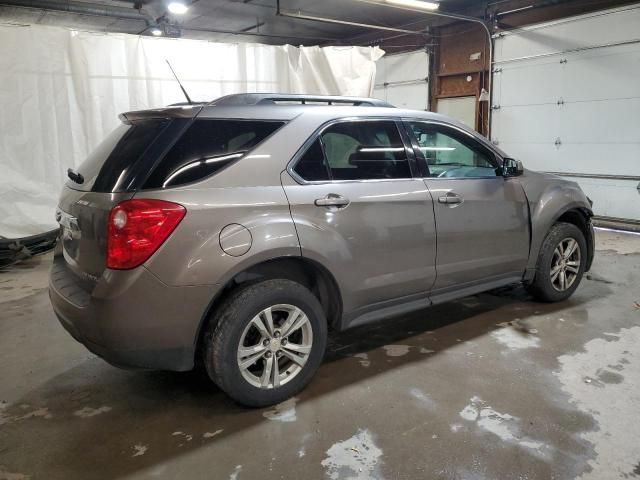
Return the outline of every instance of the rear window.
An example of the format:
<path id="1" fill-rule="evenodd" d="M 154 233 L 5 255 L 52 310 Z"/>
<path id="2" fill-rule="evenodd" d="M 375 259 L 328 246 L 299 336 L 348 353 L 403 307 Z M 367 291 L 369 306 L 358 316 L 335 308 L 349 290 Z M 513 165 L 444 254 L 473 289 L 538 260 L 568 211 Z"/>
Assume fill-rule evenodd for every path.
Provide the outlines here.
<path id="1" fill-rule="evenodd" d="M 285 122 L 279 121 L 232 120 L 216 120 L 198 119 L 193 123 L 156 167 L 145 183 L 144 188 L 169 188 L 200 180 L 215 173 L 243 156 L 282 126 Z"/>
<path id="2" fill-rule="evenodd" d="M 71 188 L 78 190 L 102 192 L 110 192 L 117 191 L 122 186 L 117 184 L 124 179 L 125 174 L 141 157 L 147 149 L 164 129 L 168 122 L 164 119 L 139 121 L 132 124 L 121 124 L 98 145 L 78 168 L 77 172 L 83 176 L 84 180 L 81 184 L 68 180 L 67 185 Z"/>

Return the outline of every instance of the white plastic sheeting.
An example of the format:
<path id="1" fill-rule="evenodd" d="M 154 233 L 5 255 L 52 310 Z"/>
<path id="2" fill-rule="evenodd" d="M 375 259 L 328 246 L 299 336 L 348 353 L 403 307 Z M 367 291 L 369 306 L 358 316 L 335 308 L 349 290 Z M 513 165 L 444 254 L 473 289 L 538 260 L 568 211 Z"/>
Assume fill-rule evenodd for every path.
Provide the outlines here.
<path id="1" fill-rule="evenodd" d="M 0 236 L 18 238 L 55 229 L 54 212 L 60 190 L 66 178 L 66 169 L 78 165 L 85 157 L 118 123 L 117 115 L 123 111 L 160 107 L 185 100 L 165 61 L 169 60 L 193 100 L 210 100 L 226 94 L 244 92 L 276 92 L 368 96 L 373 92 L 377 60 L 385 53 L 378 48 L 362 47 L 303 47 L 213 43 L 204 41 L 164 39 L 117 34 L 101 34 L 38 26 L 0 26 L 0 191 Z"/>

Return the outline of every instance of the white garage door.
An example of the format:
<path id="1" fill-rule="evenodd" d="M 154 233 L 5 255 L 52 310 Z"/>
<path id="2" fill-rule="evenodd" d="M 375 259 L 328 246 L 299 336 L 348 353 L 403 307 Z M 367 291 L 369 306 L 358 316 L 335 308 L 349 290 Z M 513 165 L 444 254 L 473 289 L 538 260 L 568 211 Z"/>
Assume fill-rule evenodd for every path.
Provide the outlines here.
<path id="1" fill-rule="evenodd" d="M 636 221 L 640 220 L 640 4 L 530 27 L 495 38 L 494 88 L 492 126 L 492 139 L 507 152 L 523 161 L 526 167 L 536 170 L 561 173 L 577 181 L 593 202 L 596 215 Z"/>
<path id="2" fill-rule="evenodd" d="M 424 50 L 395 55 L 386 55 L 377 61 L 376 83 L 374 91 L 374 97 L 384 100 L 400 108 L 406 108 L 420 110 L 426 110 L 428 106 L 429 91 L 428 80 L 428 55 Z"/>

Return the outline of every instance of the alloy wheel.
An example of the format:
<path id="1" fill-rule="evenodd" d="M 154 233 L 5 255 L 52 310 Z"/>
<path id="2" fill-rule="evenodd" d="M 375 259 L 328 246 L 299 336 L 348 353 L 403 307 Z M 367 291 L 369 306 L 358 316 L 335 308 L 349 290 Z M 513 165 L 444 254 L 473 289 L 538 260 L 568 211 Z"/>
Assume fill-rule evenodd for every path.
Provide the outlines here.
<path id="1" fill-rule="evenodd" d="M 551 282 L 554 289 L 561 292 L 568 290 L 574 284 L 579 273 L 581 258 L 581 253 L 579 244 L 574 238 L 568 237 L 559 242 L 554 251 L 551 264 L 550 276 Z"/>
<path id="2" fill-rule="evenodd" d="M 286 304 L 278 304 L 264 309 L 252 319 L 242 333 L 238 346 L 237 357 L 237 364 L 244 378 L 253 386 L 264 389 L 277 388 L 289 382 L 301 372 L 310 355 L 313 341 L 313 333 L 311 324 L 308 317 L 300 308 Z"/>

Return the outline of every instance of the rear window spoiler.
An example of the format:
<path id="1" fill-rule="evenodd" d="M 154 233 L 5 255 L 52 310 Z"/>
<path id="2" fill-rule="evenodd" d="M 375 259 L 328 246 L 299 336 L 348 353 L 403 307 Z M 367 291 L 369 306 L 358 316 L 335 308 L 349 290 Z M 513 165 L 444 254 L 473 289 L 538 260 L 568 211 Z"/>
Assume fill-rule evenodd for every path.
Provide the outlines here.
<path id="1" fill-rule="evenodd" d="M 139 120 L 158 119 L 183 118 L 193 118 L 197 116 L 205 104 L 199 104 L 183 105 L 179 104 L 177 105 L 159 109 L 153 109 L 125 112 L 120 114 L 118 117 L 122 123 L 129 124 Z"/>

